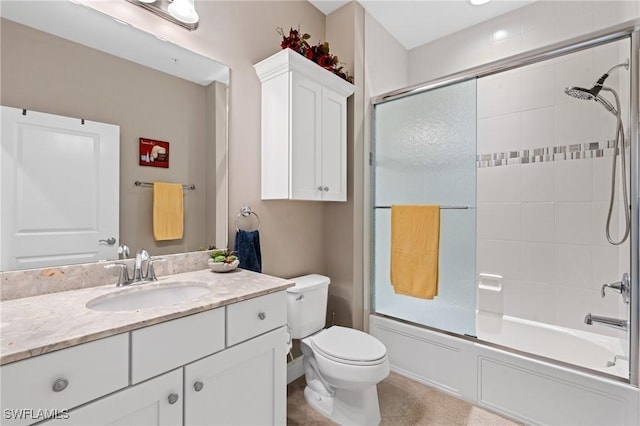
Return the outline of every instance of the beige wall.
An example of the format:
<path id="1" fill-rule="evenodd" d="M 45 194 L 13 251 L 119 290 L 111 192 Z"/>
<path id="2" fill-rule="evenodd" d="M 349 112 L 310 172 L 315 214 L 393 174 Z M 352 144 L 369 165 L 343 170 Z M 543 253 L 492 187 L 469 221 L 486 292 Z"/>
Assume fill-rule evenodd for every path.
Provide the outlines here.
<path id="1" fill-rule="evenodd" d="M 124 2 L 90 2 L 97 8 L 175 43 L 229 65 L 231 70 L 231 83 L 229 91 L 229 242 L 233 245 L 236 217 L 242 205 L 249 205 L 260 217 L 263 272 L 286 278 L 309 273 L 328 274 L 332 279 L 330 312 L 335 310 L 337 323 L 363 328 L 363 262 L 363 179 L 368 170 L 364 162 L 368 151 L 365 147 L 363 134 L 364 40 L 364 10 L 355 2 L 335 12 L 328 18 L 305 0 L 291 1 L 197 1 L 196 6 L 201 18 L 199 30 L 190 32 L 159 19 L 141 9 L 131 7 Z M 287 30 L 292 26 L 312 34 L 312 41 L 329 40 L 333 54 L 337 54 L 355 76 L 357 91 L 349 100 L 348 203 L 327 203 L 288 201 L 261 201 L 260 196 L 260 84 L 252 65 L 279 51 L 281 38 L 274 29 L 281 27 Z M 250 226 L 254 223 L 242 218 L 240 224 Z"/>
<path id="2" fill-rule="evenodd" d="M 280 37 L 275 31 L 277 27 L 298 27 L 311 34 L 313 39 L 322 40 L 325 36 L 325 19 L 323 14 L 306 1 L 205 1 L 195 2 L 201 18 L 199 30 L 190 32 L 123 2 L 89 2 L 95 7 L 151 33 L 229 65 L 231 69 L 231 86 L 229 92 L 229 244 L 233 245 L 235 230 L 235 220 L 241 206 L 249 205 L 259 214 L 261 222 L 261 242 L 263 257 L 263 272 L 282 277 L 289 277 L 309 273 L 325 273 L 323 223 L 323 203 L 283 201 L 261 201 L 260 196 L 260 84 L 253 68 L 253 64 L 279 51 Z M 190 161 L 203 161 L 204 157 L 197 151 L 188 157 Z M 137 201 L 143 206 L 148 204 L 141 196 Z M 193 209 L 205 213 L 204 204 Z M 123 82 L 124 86 L 130 87 L 132 82 Z M 194 108 L 194 115 L 203 109 Z M 127 180 L 139 178 L 126 176 Z"/>
<path id="3" fill-rule="evenodd" d="M 153 254 L 161 254 L 191 251 L 208 243 L 202 230 L 205 225 L 205 184 L 206 156 L 202 155 L 208 146 L 206 133 L 206 89 L 202 86 L 159 72 L 4 19 L 1 24 L 1 105 L 120 125 L 121 148 L 120 173 L 120 239 L 128 244 L 133 252 L 143 246 Z M 182 240 L 159 242 L 153 241 L 151 219 L 152 189 L 133 186 L 135 180 L 180 182 L 195 184 L 198 190 L 185 192 L 185 234 Z M 140 136 L 170 142 L 170 165 L 169 169 L 138 166 L 138 143 Z"/>
<path id="4" fill-rule="evenodd" d="M 347 180 L 347 203 L 325 203 L 324 211 L 325 259 L 327 275 L 331 277 L 332 283 L 329 289 L 328 314 L 328 322 L 360 329 L 363 328 L 363 216 L 363 189 L 362 182 L 365 171 L 364 166 L 365 154 L 363 128 L 363 83 L 364 79 L 363 60 L 364 51 L 363 41 L 364 9 L 356 2 L 352 2 L 326 16 L 326 36 L 332 52 L 337 55 L 354 77 L 356 87 L 355 94 L 348 99 L 347 160 L 348 167 Z"/>

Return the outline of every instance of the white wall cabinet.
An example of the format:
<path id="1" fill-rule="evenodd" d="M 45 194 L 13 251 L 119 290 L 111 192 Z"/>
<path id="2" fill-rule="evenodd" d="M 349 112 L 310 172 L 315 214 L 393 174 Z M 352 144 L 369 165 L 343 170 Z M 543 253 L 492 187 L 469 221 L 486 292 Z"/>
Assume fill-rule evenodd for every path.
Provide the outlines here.
<path id="1" fill-rule="evenodd" d="M 284 199 L 330 201 L 347 201 L 347 98 L 356 90 L 353 85 L 288 48 L 254 65 L 262 86 L 262 178 L 261 183 L 262 199 Z"/>
<path id="2" fill-rule="evenodd" d="M 57 410 L 57 417 L 42 424 L 145 426 L 176 425 L 286 425 L 286 355 L 288 348 L 288 334 L 286 330 L 286 292 L 280 291 L 77 346 L 1 366 L 3 424 L 22 425 L 33 424 L 44 419 L 42 410 Z M 6 414 L 14 409 L 17 415 Z"/>

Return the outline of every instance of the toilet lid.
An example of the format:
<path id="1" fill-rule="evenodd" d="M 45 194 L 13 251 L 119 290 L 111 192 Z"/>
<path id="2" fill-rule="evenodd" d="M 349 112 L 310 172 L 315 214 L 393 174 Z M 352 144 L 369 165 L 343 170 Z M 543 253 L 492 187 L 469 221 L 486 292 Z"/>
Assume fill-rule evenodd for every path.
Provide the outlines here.
<path id="1" fill-rule="evenodd" d="M 338 326 L 332 326 L 313 337 L 312 344 L 316 350 L 329 357 L 338 360 L 343 360 L 347 362 L 354 362 L 363 363 L 376 361 L 386 357 L 386 347 L 377 339 L 361 331 Z"/>

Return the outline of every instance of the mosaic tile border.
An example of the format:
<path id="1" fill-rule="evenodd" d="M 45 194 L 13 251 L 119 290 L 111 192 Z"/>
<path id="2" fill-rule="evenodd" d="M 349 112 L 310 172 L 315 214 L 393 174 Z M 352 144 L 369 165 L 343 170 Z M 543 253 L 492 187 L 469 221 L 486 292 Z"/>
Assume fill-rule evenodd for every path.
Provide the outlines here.
<path id="1" fill-rule="evenodd" d="M 615 140 L 609 140 L 602 142 L 596 142 L 530 149 L 526 149 L 521 151 L 509 151 L 487 154 L 478 154 L 476 157 L 477 168 L 492 167 L 519 164 L 525 164 L 569 160 L 606 157 L 614 156 L 615 147 Z"/>

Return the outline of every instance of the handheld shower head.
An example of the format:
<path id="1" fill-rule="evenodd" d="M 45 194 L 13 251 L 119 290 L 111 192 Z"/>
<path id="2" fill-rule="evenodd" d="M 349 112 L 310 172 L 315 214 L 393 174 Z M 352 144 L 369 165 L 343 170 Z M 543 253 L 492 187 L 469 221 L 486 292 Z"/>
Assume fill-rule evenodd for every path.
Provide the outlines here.
<path id="1" fill-rule="evenodd" d="M 623 201 L 623 206 L 628 206 L 628 201 L 626 177 L 626 144 L 620 110 L 620 102 L 618 94 L 614 89 L 604 86 L 605 81 L 613 70 L 620 68 L 629 69 L 629 60 L 627 59 L 624 63 L 616 65 L 600 77 L 590 89 L 575 86 L 567 87 L 565 93 L 574 98 L 581 100 L 593 100 L 601 105 L 615 116 L 617 120 L 615 143 L 614 147 L 615 151 L 612 157 L 612 175 L 609 207 L 605 229 L 605 233 L 608 241 L 613 245 L 620 245 L 628 238 L 630 231 L 630 222 L 629 209 L 624 207 L 625 217 L 625 229 L 624 234 L 619 241 L 614 240 L 610 235 L 612 214 L 614 203 L 617 158 L 620 154 L 622 167 L 621 166 Z M 606 91 L 611 93 L 615 99 L 616 106 L 614 107 L 611 102 L 604 98 L 599 92 Z M 591 324 L 592 317 L 589 313 L 585 319 L 585 324 Z M 618 145 L 619 141 L 621 145 L 619 149 Z"/>

